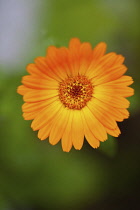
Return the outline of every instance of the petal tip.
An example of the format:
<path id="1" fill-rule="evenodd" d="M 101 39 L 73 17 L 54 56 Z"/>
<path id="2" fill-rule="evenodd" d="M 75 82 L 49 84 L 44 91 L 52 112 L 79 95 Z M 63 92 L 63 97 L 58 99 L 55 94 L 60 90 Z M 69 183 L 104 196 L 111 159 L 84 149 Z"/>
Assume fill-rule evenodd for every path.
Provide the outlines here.
<path id="1" fill-rule="evenodd" d="M 78 38 L 71 38 L 69 42 L 69 48 L 77 47 L 81 45 L 80 39 Z"/>

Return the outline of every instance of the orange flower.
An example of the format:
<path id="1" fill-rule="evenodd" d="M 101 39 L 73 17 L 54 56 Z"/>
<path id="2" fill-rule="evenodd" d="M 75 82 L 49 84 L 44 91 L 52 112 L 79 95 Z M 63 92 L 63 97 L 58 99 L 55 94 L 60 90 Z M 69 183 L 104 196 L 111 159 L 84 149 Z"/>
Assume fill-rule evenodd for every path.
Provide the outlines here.
<path id="1" fill-rule="evenodd" d="M 46 57 L 37 57 L 35 60 L 35 64 L 28 64 L 27 69 L 29 75 L 22 77 L 22 84 L 24 85 L 19 86 L 17 92 L 22 95 L 25 102 L 22 107 L 24 120 L 33 120 L 31 126 L 33 130 L 38 130 L 38 138 L 44 140 L 49 136 L 49 142 L 53 145 L 57 144 L 61 138 L 61 140 L 63 151 L 69 152 L 72 146 L 76 149 L 80 150 L 83 144 L 84 136 L 90 145 L 94 148 L 98 148 L 101 142 L 107 140 L 107 133 L 116 137 L 121 133 L 115 121 L 122 121 L 130 116 L 127 110 L 129 106 L 129 102 L 126 97 L 132 96 L 134 92 L 132 88 L 128 87 L 134 82 L 130 76 L 122 75 L 127 71 L 127 67 L 123 64 L 124 60 L 124 57 L 113 52 L 105 54 L 106 48 L 106 44 L 103 42 L 99 43 L 93 50 L 89 42 L 80 43 L 82 42 L 77 38 L 70 39 L 69 48 L 64 47 L 58 48 L 51 46 L 48 48 Z"/>

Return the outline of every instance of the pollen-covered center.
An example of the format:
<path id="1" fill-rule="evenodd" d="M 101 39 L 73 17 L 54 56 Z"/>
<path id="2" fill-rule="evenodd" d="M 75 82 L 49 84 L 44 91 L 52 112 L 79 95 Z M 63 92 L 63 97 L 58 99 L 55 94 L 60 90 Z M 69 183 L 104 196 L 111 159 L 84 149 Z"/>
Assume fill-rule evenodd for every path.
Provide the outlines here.
<path id="1" fill-rule="evenodd" d="M 86 76 L 77 76 L 73 77 L 70 77 L 67 79 L 61 82 L 59 88 L 59 97 L 61 101 L 64 105 L 70 109 L 74 109 L 79 110 L 83 108 L 92 97 L 93 91 L 93 87 L 91 81 L 86 78 Z"/>

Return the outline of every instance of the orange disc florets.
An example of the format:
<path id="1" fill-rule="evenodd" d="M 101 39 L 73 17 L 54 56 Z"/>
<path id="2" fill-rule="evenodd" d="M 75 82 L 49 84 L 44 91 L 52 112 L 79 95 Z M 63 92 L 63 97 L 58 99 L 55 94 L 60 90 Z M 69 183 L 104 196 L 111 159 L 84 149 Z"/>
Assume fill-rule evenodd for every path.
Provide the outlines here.
<path id="1" fill-rule="evenodd" d="M 83 108 L 92 97 L 93 91 L 93 87 L 91 81 L 85 76 L 76 76 L 74 77 L 70 77 L 67 79 L 61 82 L 59 88 L 59 97 L 61 101 L 64 105 L 70 109 L 74 109 L 79 110 Z"/>

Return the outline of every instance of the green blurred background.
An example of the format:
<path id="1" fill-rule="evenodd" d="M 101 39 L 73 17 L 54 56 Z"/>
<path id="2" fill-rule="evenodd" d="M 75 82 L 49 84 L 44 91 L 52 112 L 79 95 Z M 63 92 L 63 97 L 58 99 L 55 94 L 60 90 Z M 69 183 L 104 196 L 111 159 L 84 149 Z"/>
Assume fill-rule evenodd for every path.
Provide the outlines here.
<path id="1" fill-rule="evenodd" d="M 140 88 L 140 64 L 139 60 L 140 50 L 140 7 L 139 0 L 65 0 L 0 0 L 0 93 L 0 210 L 35 210 L 58 209 L 87 209 L 104 210 L 109 209 L 118 210 L 140 209 L 139 201 L 140 195 L 139 191 L 140 187 L 139 179 L 140 175 L 140 141 L 139 128 L 140 110 L 139 106 Z M 25 68 L 28 63 L 32 63 L 35 57 L 45 55 L 48 45 L 67 46 L 71 37 L 77 37 L 84 41 L 88 41 L 94 46 L 101 41 L 105 41 L 108 46 L 108 52 L 113 51 L 126 57 L 125 63 L 129 69 L 127 74 L 132 76 L 135 82 L 132 86 L 135 90 L 135 95 L 130 98 L 131 104 L 129 109 L 131 114 L 130 118 L 119 124 L 122 133 L 119 138 L 110 137 L 106 142 L 102 143 L 100 148 L 96 150 L 92 148 L 85 142 L 82 150 L 78 151 L 72 149 L 70 153 L 62 153 L 61 144 L 52 147 L 47 140 L 42 142 L 37 137 L 37 133 L 32 131 L 30 127 L 30 122 L 24 121 L 22 117 L 21 106 L 23 104 L 22 97 L 16 93 L 17 86 L 20 85 L 21 77 L 26 74 Z"/>

